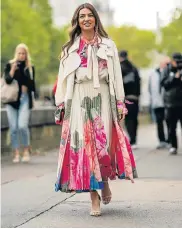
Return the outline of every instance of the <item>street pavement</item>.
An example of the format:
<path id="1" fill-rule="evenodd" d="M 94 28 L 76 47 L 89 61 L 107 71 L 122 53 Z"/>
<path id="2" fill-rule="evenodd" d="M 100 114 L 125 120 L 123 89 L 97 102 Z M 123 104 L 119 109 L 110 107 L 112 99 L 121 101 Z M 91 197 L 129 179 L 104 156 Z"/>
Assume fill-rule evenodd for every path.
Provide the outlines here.
<path id="1" fill-rule="evenodd" d="M 155 129 L 155 125 L 144 125 L 139 128 L 138 144 L 140 149 L 133 151 L 136 159 L 139 178 L 135 180 L 135 184 L 131 184 L 130 181 L 118 180 L 110 182 L 111 188 L 113 195 L 112 201 L 108 206 L 101 205 L 102 209 L 102 216 L 96 218 L 89 216 L 90 206 L 89 193 L 79 194 L 67 194 L 59 192 L 54 192 L 54 185 L 56 177 L 57 161 L 57 157 L 58 149 L 51 152 L 46 152 L 42 155 L 33 156 L 30 164 L 13 164 L 8 158 L 4 157 L 1 159 L 2 163 L 1 172 L 1 189 L 2 193 L 1 200 L 1 227 L 37 228 L 46 227 L 44 228 L 83 227 L 87 228 L 96 227 L 134 227 L 161 227 L 182 227 L 182 151 L 181 134 L 180 129 L 178 132 L 180 147 L 178 155 L 174 156 L 170 156 L 167 150 L 155 150 L 157 143 Z"/>

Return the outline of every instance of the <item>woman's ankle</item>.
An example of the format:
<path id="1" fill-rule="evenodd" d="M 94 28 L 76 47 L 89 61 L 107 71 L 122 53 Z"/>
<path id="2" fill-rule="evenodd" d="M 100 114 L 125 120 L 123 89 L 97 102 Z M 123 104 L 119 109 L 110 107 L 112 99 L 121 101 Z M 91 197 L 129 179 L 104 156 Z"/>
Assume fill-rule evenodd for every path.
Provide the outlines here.
<path id="1" fill-rule="evenodd" d="M 14 156 L 20 156 L 20 154 L 19 149 L 15 149 L 14 152 Z"/>
<path id="2" fill-rule="evenodd" d="M 23 155 L 29 155 L 29 147 L 25 147 L 23 153 Z"/>

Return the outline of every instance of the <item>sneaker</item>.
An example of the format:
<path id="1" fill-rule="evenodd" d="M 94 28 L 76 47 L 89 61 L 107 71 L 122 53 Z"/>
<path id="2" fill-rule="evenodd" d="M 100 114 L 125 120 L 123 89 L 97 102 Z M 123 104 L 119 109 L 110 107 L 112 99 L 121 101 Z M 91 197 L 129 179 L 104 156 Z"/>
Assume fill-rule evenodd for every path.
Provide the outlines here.
<path id="1" fill-rule="evenodd" d="M 167 148 L 167 143 L 165 142 L 160 142 L 160 144 L 155 148 L 158 149 L 162 149 Z"/>
<path id="2" fill-rule="evenodd" d="M 177 149 L 173 147 L 172 146 L 169 150 L 169 153 L 172 155 L 176 155 L 177 153 Z"/>
<path id="3" fill-rule="evenodd" d="M 30 157 L 29 152 L 25 152 L 21 160 L 23 162 L 29 162 L 30 161 Z"/>
<path id="4" fill-rule="evenodd" d="M 19 163 L 20 161 L 20 155 L 15 155 L 15 157 L 13 159 L 13 163 Z"/>
<path id="5" fill-rule="evenodd" d="M 131 145 L 132 150 L 134 150 L 138 149 L 138 146 L 136 144 L 132 144 L 134 145 Z"/>

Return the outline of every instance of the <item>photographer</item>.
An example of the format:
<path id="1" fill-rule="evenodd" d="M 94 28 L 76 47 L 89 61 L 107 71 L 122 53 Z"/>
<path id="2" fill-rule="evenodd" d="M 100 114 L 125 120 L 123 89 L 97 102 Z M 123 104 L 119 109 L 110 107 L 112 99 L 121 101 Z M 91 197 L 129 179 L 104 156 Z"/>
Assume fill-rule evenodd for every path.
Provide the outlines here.
<path id="1" fill-rule="evenodd" d="M 163 76 L 161 82 L 161 86 L 165 87 L 164 96 L 164 102 L 166 110 L 166 118 L 169 124 L 169 138 L 171 146 L 170 150 L 168 151 L 172 154 L 177 154 L 177 150 L 178 146 L 177 141 L 176 130 L 177 122 L 180 120 L 182 126 L 182 54 L 180 53 L 174 53 L 172 56 L 172 60 L 170 64 L 165 68 L 163 72 Z"/>

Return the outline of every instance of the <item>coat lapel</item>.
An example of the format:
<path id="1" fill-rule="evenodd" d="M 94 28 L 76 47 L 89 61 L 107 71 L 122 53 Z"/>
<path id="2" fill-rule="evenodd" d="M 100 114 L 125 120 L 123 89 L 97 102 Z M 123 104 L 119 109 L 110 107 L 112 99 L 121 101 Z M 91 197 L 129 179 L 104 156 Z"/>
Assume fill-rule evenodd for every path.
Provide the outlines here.
<path id="1" fill-rule="evenodd" d="M 73 72 L 80 66 L 81 62 L 80 56 L 78 55 L 77 51 L 79 48 L 80 41 L 80 37 L 81 36 L 77 37 L 74 43 L 70 48 L 68 52 L 68 57 L 63 61 L 64 69 L 63 75 L 64 73 L 64 79 L 70 74 Z M 114 55 L 112 47 L 112 45 L 109 39 L 105 38 L 101 38 L 103 39 L 98 42 L 100 43 L 99 48 L 97 52 L 97 55 L 99 58 L 107 60 L 108 63 L 108 57 L 113 57 Z"/>
<path id="2" fill-rule="evenodd" d="M 79 48 L 80 41 L 80 37 L 77 37 L 74 43 L 70 48 L 68 52 L 68 56 L 63 62 L 64 68 L 64 72 L 63 73 L 65 79 L 69 74 L 73 72 L 80 66 L 81 62 L 80 56 L 78 55 L 77 51 Z"/>
<path id="3" fill-rule="evenodd" d="M 99 48 L 97 52 L 97 56 L 102 59 L 108 60 L 109 55 L 110 56 L 113 56 L 114 55 L 112 49 L 111 43 L 109 39 L 105 38 L 101 38 L 103 39 L 99 39 L 99 44 L 100 42 Z"/>

